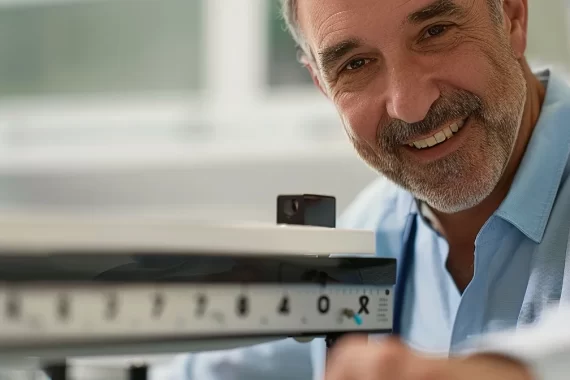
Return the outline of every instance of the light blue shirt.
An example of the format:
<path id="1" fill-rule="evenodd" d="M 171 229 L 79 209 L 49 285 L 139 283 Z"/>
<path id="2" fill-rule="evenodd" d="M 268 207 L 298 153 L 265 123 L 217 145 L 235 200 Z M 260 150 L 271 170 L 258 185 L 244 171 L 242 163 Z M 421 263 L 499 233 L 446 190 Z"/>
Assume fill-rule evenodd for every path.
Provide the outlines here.
<path id="1" fill-rule="evenodd" d="M 445 267 L 448 251 L 447 242 L 433 230 L 419 214 L 416 202 L 410 194 L 384 179 L 378 179 L 362 192 L 341 219 L 340 227 L 371 230 L 376 231 L 377 256 L 398 258 L 402 250 L 402 237 L 406 218 L 413 213 L 418 219 L 418 229 L 415 244 L 415 259 L 405 291 L 402 326 L 402 338 L 411 346 L 421 351 L 440 354 L 459 353 L 472 336 L 522 326 L 536 321 L 546 307 L 563 299 L 570 301 L 570 262 L 566 265 L 569 255 L 570 205 L 569 157 L 570 153 L 570 88 L 564 79 L 551 70 L 540 75 L 547 85 L 546 96 L 540 116 L 513 184 L 505 200 L 480 231 L 475 241 L 475 273 L 472 281 L 463 294 L 459 292 Z M 320 340 L 313 342 L 311 355 L 306 346 L 287 340 L 264 348 L 272 347 L 273 351 L 260 362 L 259 347 L 240 349 L 239 360 L 233 360 L 236 354 L 221 355 L 209 365 L 207 353 L 202 359 L 198 354 L 186 363 L 194 368 L 199 365 L 207 376 L 195 372 L 187 380 L 213 380 L 302 379 L 321 378 L 324 365 L 324 342 Z M 312 354 L 312 374 L 306 365 Z M 215 374 L 213 368 L 224 368 Z"/>

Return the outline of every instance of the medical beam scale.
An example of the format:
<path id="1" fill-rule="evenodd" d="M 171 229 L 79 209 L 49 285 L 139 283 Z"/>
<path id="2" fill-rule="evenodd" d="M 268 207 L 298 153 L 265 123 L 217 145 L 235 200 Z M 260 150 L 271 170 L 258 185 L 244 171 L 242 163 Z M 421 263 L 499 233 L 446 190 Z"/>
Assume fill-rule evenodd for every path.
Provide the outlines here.
<path id="1" fill-rule="evenodd" d="M 277 198 L 277 221 L 276 225 L 228 224 L 200 224 L 179 218 L 107 217 L 84 217 L 64 215 L 0 214 L 0 359 L 8 361 L 36 358 L 53 380 L 65 380 L 69 358 L 108 355 L 141 355 L 221 349 L 290 337 L 300 340 L 324 336 L 331 345 L 340 335 L 356 333 L 389 333 L 392 328 L 393 292 L 396 274 L 396 260 L 375 257 L 375 241 L 373 232 L 335 228 L 335 198 L 313 195 L 285 195 Z M 146 379 L 146 366 L 133 366 L 130 370 L 131 379 Z"/>

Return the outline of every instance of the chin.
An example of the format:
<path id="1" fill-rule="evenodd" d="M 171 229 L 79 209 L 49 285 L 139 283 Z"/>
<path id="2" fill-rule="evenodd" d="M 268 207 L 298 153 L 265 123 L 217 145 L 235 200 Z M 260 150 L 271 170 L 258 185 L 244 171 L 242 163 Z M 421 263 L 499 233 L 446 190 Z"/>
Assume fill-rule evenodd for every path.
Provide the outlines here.
<path id="1" fill-rule="evenodd" d="M 476 180 L 472 177 L 465 182 L 462 181 L 446 182 L 441 183 L 437 186 L 426 188 L 425 183 L 421 187 L 410 191 L 416 198 L 421 200 L 428 204 L 433 209 L 446 214 L 453 214 L 468 210 L 477 206 L 483 202 L 492 192 L 495 186 L 490 183 L 479 180 Z"/>
<path id="2" fill-rule="evenodd" d="M 481 199 L 473 198 L 467 199 L 455 199 L 451 202 L 447 202 L 441 199 L 435 199 L 424 200 L 431 208 L 439 212 L 446 214 L 454 214 L 462 212 L 470 209 L 475 207 L 481 203 L 485 198 Z"/>

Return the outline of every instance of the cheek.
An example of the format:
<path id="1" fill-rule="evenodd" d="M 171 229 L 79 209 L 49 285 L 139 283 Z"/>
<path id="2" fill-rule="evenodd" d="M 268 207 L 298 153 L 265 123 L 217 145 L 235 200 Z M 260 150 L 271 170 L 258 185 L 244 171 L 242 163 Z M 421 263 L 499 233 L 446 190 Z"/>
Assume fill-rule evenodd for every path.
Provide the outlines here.
<path id="1" fill-rule="evenodd" d="M 496 84 L 502 82 L 501 78 L 496 66 L 488 56 L 479 49 L 471 48 L 468 47 L 440 61 L 438 66 L 442 68 L 439 72 L 438 76 L 441 80 L 442 86 L 441 90 L 445 91 L 445 87 L 449 87 L 449 90 L 458 89 L 467 91 L 479 97 L 485 102 L 488 96 L 493 93 L 493 89 Z"/>
<path id="2" fill-rule="evenodd" d="M 382 95 L 370 89 L 358 92 L 343 93 L 339 94 L 334 97 L 334 103 L 338 111 L 342 118 L 344 126 L 347 130 L 347 132 L 361 140 L 372 142 L 376 142 L 377 129 L 381 122 L 384 113 L 381 100 Z"/>

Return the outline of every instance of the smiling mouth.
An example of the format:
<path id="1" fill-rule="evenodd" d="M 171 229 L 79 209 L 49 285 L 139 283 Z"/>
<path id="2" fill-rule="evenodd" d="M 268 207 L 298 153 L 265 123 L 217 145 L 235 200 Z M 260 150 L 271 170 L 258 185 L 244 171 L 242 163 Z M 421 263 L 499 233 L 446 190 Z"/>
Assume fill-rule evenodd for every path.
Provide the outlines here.
<path id="1" fill-rule="evenodd" d="M 460 120 L 462 121 L 455 122 L 450 125 L 445 127 L 431 136 L 423 139 L 418 140 L 408 144 L 410 147 L 418 149 L 427 149 L 435 146 L 441 144 L 450 139 L 462 129 L 465 124 L 466 119 Z"/>

